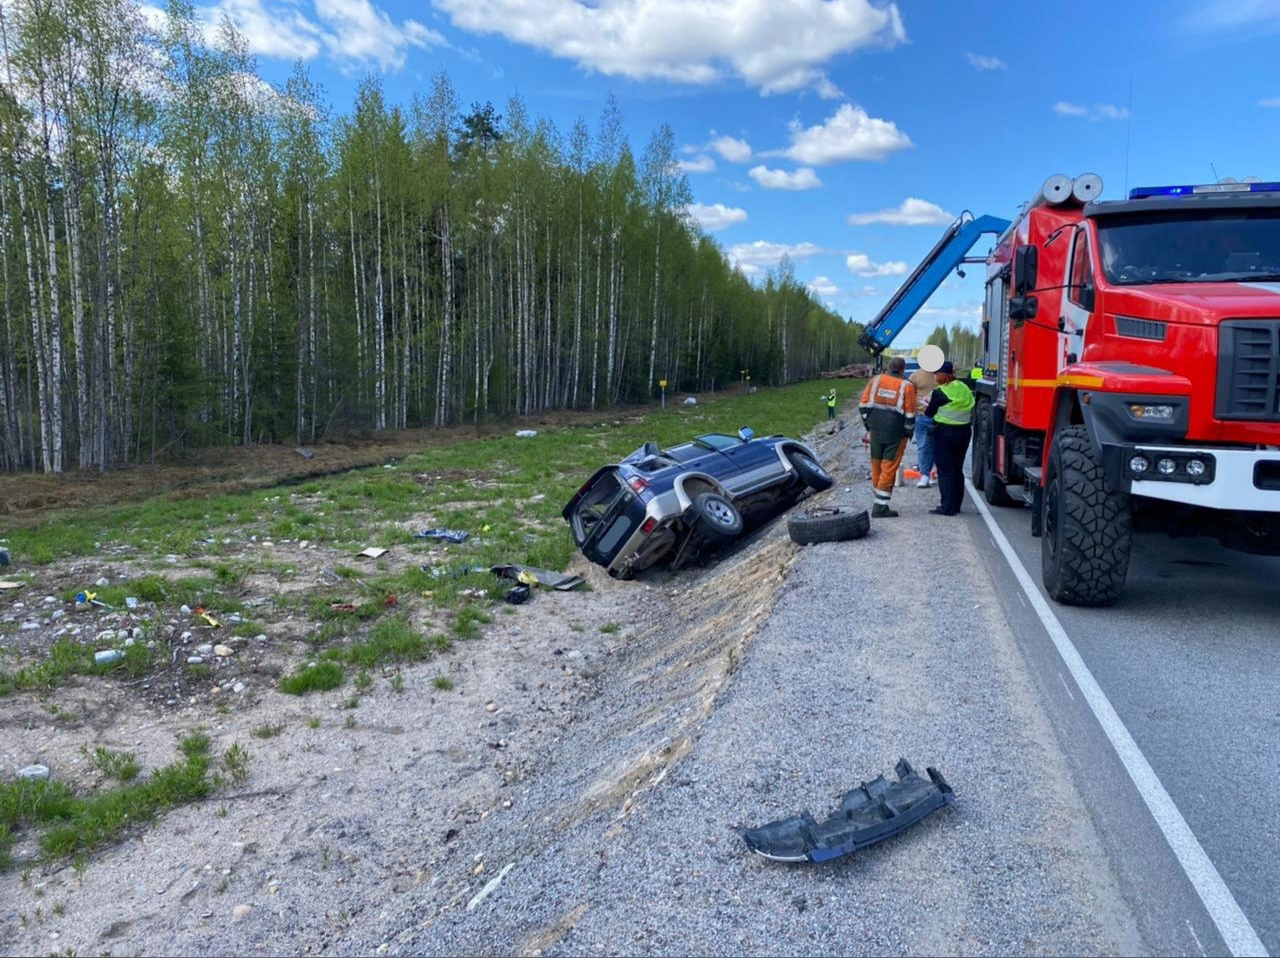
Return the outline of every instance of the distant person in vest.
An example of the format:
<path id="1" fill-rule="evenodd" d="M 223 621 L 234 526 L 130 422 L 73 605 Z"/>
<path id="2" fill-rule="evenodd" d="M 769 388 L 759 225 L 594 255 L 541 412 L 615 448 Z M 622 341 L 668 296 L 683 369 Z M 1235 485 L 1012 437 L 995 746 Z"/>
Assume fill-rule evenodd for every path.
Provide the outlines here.
<path id="1" fill-rule="evenodd" d="M 898 468 L 914 430 L 916 407 L 915 386 L 901 377 L 906 368 L 903 357 L 893 357 L 888 363 L 886 372 L 875 376 L 869 381 L 861 394 L 859 408 L 863 423 L 870 435 L 871 479 L 875 501 L 871 514 L 873 518 L 896 517 L 899 513 L 889 508 Z"/>
<path id="2" fill-rule="evenodd" d="M 963 462 L 970 442 L 972 415 L 975 402 L 972 392 L 964 382 L 956 378 L 953 363 L 943 362 L 936 374 L 938 384 L 925 411 L 934 420 L 933 441 L 941 500 L 940 506 L 929 511 L 933 514 L 952 516 L 960 513 L 964 492 Z"/>
<path id="3" fill-rule="evenodd" d="M 828 419 L 831 420 L 835 419 L 837 403 L 837 397 L 835 389 L 833 387 L 825 397 L 827 405 Z"/>

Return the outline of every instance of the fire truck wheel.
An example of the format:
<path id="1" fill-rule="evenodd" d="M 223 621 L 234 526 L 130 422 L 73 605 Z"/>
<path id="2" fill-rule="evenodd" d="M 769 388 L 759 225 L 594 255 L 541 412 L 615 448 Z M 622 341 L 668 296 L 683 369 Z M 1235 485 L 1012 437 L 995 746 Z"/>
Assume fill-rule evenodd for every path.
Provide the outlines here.
<path id="1" fill-rule="evenodd" d="M 1113 603 L 1123 591 L 1131 547 L 1132 521 L 1128 496 L 1109 488 L 1083 425 L 1063 428 L 1053 438 L 1045 481 L 1042 544 L 1042 580 L 1052 598 L 1067 605 L 1104 606 Z"/>
<path id="2" fill-rule="evenodd" d="M 993 411 L 990 402 L 983 402 L 978 409 L 975 425 L 974 456 L 972 467 L 974 485 L 983 491 L 986 500 L 989 504 L 1003 507 L 1019 505 L 1018 501 L 1007 494 L 1005 482 L 997 475 L 991 465 L 994 461 L 994 444 Z M 983 482 L 979 483 L 977 478 L 980 470 Z"/>

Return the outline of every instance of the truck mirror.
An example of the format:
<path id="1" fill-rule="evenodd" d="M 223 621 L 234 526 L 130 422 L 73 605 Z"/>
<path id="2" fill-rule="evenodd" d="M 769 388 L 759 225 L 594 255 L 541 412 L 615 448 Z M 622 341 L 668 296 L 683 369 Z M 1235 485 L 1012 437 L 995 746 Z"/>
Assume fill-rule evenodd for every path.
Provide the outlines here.
<path id="1" fill-rule="evenodd" d="M 1033 245 L 1025 245 L 1018 248 L 1015 253 L 1014 266 L 1014 291 L 1019 294 L 1023 294 L 1036 287 L 1038 266 L 1038 248 Z"/>
<path id="2" fill-rule="evenodd" d="M 1009 305 L 1009 315 L 1011 320 L 1019 323 L 1036 317 L 1038 310 L 1038 301 L 1036 296 L 1020 295 L 1011 298 Z"/>

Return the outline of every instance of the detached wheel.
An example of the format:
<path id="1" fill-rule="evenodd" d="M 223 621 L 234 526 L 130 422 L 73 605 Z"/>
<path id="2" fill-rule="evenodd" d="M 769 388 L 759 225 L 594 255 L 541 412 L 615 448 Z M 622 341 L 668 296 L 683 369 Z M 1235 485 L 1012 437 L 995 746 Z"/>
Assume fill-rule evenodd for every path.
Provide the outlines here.
<path id="1" fill-rule="evenodd" d="M 736 507 L 725 497 L 717 493 L 707 492 L 698 495 L 693 499 L 690 509 L 692 523 L 707 540 L 717 544 L 725 544 L 731 542 L 741 534 L 743 529 L 743 520 Z"/>
<path id="2" fill-rule="evenodd" d="M 817 461 L 806 453 L 798 450 L 793 450 L 788 453 L 788 458 L 800 479 L 809 487 L 816 491 L 824 491 L 834 485 L 834 480 Z"/>
<path id="3" fill-rule="evenodd" d="M 983 402 L 979 408 L 975 423 L 975 436 L 973 446 L 972 474 L 975 487 L 981 489 L 987 502 L 991 505 L 1005 507 L 1021 504 L 1006 492 L 1006 484 L 996 473 L 993 466 L 995 460 L 994 451 L 994 415 L 990 402 Z M 983 482 L 978 482 L 979 469 L 981 469 Z"/>
<path id="4" fill-rule="evenodd" d="M 1109 488 L 1084 426 L 1073 426 L 1058 431 L 1051 446 L 1045 483 L 1042 530 L 1042 580 L 1051 597 L 1067 605 L 1104 606 L 1114 603 L 1123 591 L 1132 542 L 1132 520 L 1129 496 Z"/>
<path id="5" fill-rule="evenodd" d="M 792 516 L 788 519 L 788 531 L 792 540 L 802 545 L 824 542 L 843 541 L 863 538 L 871 528 L 867 510 L 855 511 L 839 508 L 832 509 L 814 510 L 808 514 Z"/>

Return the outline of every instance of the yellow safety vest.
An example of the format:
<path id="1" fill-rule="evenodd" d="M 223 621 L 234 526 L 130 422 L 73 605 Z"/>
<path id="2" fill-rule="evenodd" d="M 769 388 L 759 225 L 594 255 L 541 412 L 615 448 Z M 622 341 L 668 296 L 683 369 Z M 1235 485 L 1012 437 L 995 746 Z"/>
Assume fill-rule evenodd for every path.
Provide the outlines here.
<path id="1" fill-rule="evenodd" d="M 973 393 L 963 382 L 954 379 L 943 385 L 937 386 L 947 397 L 949 402 L 939 407 L 934 419 L 936 424 L 951 426 L 965 426 L 970 424 L 975 403 Z"/>

